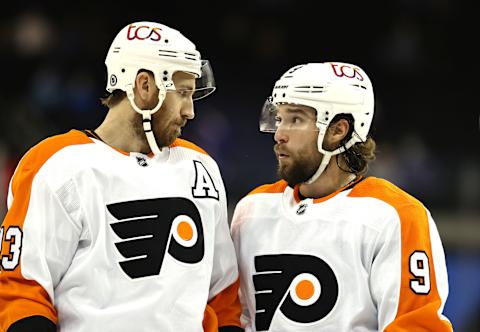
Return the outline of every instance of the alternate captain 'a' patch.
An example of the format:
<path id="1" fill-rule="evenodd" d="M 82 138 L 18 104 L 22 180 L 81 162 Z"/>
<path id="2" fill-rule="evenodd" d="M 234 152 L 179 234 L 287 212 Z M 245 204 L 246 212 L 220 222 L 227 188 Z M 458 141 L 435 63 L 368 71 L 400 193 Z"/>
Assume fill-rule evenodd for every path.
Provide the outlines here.
<path id="1" fill-rule="evenodd" d="M 193 197 L 198 198 L 213 198 L 219 201 L 219 192 L 216 187 L 214 182 L 210 174 L 205 167 L 202 162 L 198 161 L 199 160 L 194 160 L 195 176 L 195 183 L 192 189 L 192 193 Z"/>

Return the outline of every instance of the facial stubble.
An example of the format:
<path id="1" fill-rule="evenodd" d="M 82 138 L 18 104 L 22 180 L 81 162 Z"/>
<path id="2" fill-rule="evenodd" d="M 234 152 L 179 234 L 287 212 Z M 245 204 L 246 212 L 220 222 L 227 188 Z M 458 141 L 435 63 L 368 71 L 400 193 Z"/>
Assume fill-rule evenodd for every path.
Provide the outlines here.
<path id="1" fill-rule="evenodd" d="M 282 161 L 278 160 L 278 164 L 277 173 L 279 177 L 285 180 L 292 189 L 296 185 L 305 182 L 312 177 L 318 168 L 322 159 L 322 155 L 321 154 L 307 147 L 294 154 L 291 154 L 287 157 L 288 161 Z"/>
<path id="2" fill-rule="evenodd" d="M 162 108 L 152 115 L 151 125 L 157 144 L 159 148 L 165 147 L 171 145 L 180 134 L 180 131 L 174 130 L 172 132 L 172 126 L 165 123 L 165 120 L 161 118 L 160 112 L 165 111 Z M 145 134 L 143 127 L 143 121 L 142 116 L 138 114 L 131 120 L 131 124 L 134 129 L 136 135 L 142 139 L 144 143 L 148 145 L 148 141 Z"/>

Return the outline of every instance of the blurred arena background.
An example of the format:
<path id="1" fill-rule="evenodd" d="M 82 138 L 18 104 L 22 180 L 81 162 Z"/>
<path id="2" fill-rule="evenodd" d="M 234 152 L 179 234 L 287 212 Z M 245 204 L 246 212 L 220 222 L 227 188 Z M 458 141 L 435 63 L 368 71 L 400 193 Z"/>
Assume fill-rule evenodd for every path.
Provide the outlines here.
<path id="1" fill-rule="evenodd" d="M 0 121 L 0 218 L 6 214 L 6 194 L 9 180 L 20 158 L 30 147 L 48 136 L 75 129 L 94 128 L 102 121 L 106 111 L 98 101 L 104 95 L 106 74 L 103 61 L 114 35 L 125 25 L 136 20 L 152 20 L 177 28 L 195 43 L 204 57 L 211 61 L 218 89 L 211 97 L 196 104 L 196 119 L 188 124 L 183 136 L 206 149 L 218 162 L 223 174 L 229 198 L 230 217 L 237 201 L 257 185 L 276 180 L 272 136 L 258 132 L 258 115 L 277 78 L 292 65 L 308 62 L 340 61 L 358 64 L 370 75 L 376 95 L 376 112 L 371 133 L 378 143 L 377 161 L 371 167 L 369 174 L 389 179 L 418 198 L 429 207 L 438 226 L 444 244 L 449 272 L 450 292 L 445 311 L 457 332 L 480 332 L 480 194 L 479 107 L 473 103 L 479 72 L 473 45 L 478 38 L 474 12 L 467 9 L 462 1 L 444 0 L 393 0 L 379 5 L 375 2 L 335 3 L 282 0 L 233 1 L 224 7 L 212 2 L 181 3 L 173 5 L 164 1 L 122 4 L 117 2 L 94 4 L 18 1 L 2 9 L 0 16 L 0 62 L 1 66 Z"/>

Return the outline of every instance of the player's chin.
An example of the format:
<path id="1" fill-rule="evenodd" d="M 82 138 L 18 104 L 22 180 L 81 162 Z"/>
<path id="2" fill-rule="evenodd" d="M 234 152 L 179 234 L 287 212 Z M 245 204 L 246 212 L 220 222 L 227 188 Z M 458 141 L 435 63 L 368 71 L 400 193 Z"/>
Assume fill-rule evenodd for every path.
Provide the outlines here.
<path id="1" fill-rule="evenodd" d="M 287 165 L 285 165 L 285 163 L 278 162 L 277 167 L 277 172 L 279 176 L 283 179 L 286 177 L 288 177 L 289 171 L 289 169 Z"/>
<path id="2" fill-rule="evenodd" d="M 166 140 L 165 145 L 165 146 L 169 146 L 173 144 L 177 138 L 176 136 L 174 137 L 172 137 Z"/>
<path id="3" fill-rule="evenodd" d="M 293 163 L 287 158 L 277 158 L 277 164 L 279 169 L 285 169 L 289 167 Z"/>
<path id="4" fill-rule="evenodd" d="M 176 133 L 169 133 L 167 136 L 166 134 L 160 135 L 155 135 L 156 141 L 160 148 L 162 147 L 166 147 L 171 145 L 174 143 L 178 136 Z"/>
<path id="5" fill-rule="evenodd" d="M 170 134 L 172 135 L 169 135 L 168 139 L 170 143 L 169 144 L 169 145 L 174 143 L 175 140 L 181 136 L 181 130 L 179 129 L 177 130 L 176 130 L 172 133 Z"/>
<path id="6" fill-rule="evenodd" d="M 180 126 L 179 128 L 175 130 L 175 138 L 177 138 L 181 136 L 182 132 L 182 128 Z"/>

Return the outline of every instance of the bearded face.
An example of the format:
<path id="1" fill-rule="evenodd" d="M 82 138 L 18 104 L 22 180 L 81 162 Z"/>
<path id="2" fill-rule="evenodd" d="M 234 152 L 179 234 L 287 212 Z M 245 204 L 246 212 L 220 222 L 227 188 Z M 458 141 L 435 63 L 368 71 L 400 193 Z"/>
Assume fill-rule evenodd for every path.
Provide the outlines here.
<path id="1" fill-rule="evenodd" d="M 274 149 L 278 162 L 278 176 L 283 179 L 292 187 L 306 181 L 313 176 L 319 166 L 322 159 L 322 155 L 318 150 L 317 145 L 318 131 L 315 125 L 316 119 L 316 113 L 313 108 L 305 106 L 288 104 L 279 106 L 277 114 L 277 123 L 278 127 L 274 137 L 276 142 Z"/>
<path id="2" fill-rule="evenodd" d="M 151 125 L 157 144 L 160 148 L 168 146 L 174 142 L 176 138 L 180 136 L 182 128 L 186 125 L 187 121 L 194 118 L 194 112 L 192 96 L 195 86 L 195 77 L 191 74 L 180 72 L 176 72 L 172 78 L 176 88 L 176 91 L 168 91 L 159 110 L 152 115 Z M 131 119 L 133 127 L 138 135 L 146 140 L 143 128 L 143 121 L 140 115 L 137 114 Z M 158 89 L 155 85 L 150 99 L 144 102 L 143 109 L 154 109 L 158 103 Z"/>
<path id="3" fill-rule="evenodd" d="M 310 144 L 304 145 L 296 149 L 294 147 L 280 144 L 276 144 L 274 148 L 278 162 L 277 172 L 279 177 L 285 180 L 291 187 L 304 182 L 311 178 L 318 168 L 322 159 L 322 157 L 317 148 L 316 141 L 314 141 Z"/>

